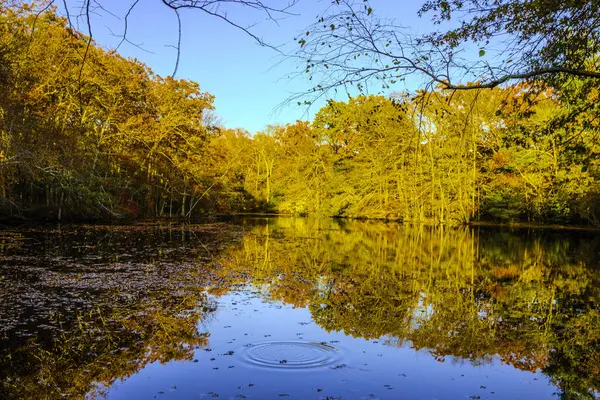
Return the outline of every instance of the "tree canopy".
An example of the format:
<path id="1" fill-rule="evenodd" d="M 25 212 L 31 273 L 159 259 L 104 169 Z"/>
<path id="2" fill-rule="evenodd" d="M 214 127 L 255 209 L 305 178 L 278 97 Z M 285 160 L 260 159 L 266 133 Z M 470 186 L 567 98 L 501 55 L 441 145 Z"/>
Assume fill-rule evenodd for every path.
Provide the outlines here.
<path id="1" fill-rule="evenodd" d="M 314 92 L 319 92 L 342 87 L 360 85 L 359 90 L 376 80 L 385 87 L 414 74 L 420 75 L 430 84 L 440 84 L 448 89 L 489 88 L 514 80 L 563 80 L 569 77 L 600 78 L 598 66 L 600 27 L 598 20 L 598 4 L 593 0 L 547 1 L 517 0 L 487 0 L 481 1 L 425 0 L 417 12 L 424 22 L 429 19 L 440 29 L 414 34 L 394 15 L 381 15 L 376 4 L 372 5 L 368 0 L 334 0 L 317 17 L 317 21 L 296 39 L 301 48 L 293 55 L 304 62 L 310 75 L 315 78 Z M 299 0 L 282 2 L 244 1 L 155 0 L 174 13 L 179 25 L 179 39 L 175 45 L 177 52 L 174 75 L 178 69 L 181 38 L 181 12 L 196 11 L 223 21 L 234 29 L 241 30 L 259 44 L 289 55 L 276 38 L 262 38 L 255 33 L 254 24 L 242 21 L 234 15 L 238 11 L 275 22 L 292 15 Z M 93 30 L 90 15 L 96 13 L 109 15 L 113 13 L 104 1 L 85 0 L 80 5 L 68 0 L 48 0 L 35 3 L 43 10 L 58 3 L 72 30 L 80 21 L 91 41 Z M 121 43 L 128 42 L 129 18 L 136 8 L 145 6 L 138 0 L 132 2 L 119 17 L 122 21 Z M 20 4 L 15 0 L 3 0 L 8 4 Z"/>
<path id="2" fill-rule="evenodd" d="M 436 0 L 425 1 L 418 14 L 424 20 L 431 18 L 438 30 L 414 34 L 394 16 L 379 16 L 377 8 L 367 1 L 335 0 L 297 40 L 298 49 L 294 55 L 301 61 L 301 71 L 308 76 L 313 85 L 309 102 L 320 96 L 328 96 L 332 90 L 363 91 L 384 91 L 411 76 L 421 77 L 424 87 L 439 86 L 446 89 L 456 90 L 490 88 L 513 81 L 542 81 L 557 87 L 578 78 L 600 79 L 598 59 L 600 47 L 600 26 L 598 22 L 598 4 L 594 1 L 536 1 L 522 0 L 458 1 Z"/>
<path id="3" fill-rule="evenodd" d="M 179 217 L 191 218 L 210 213 L 269 212 L 399 220 L 412 223 L 465 224 L 477 221 L 600 224 L 598 146 L 598 87 L 596 79 L 574 76 L 559 85 L 538 81 L 482 89 L 450 91 L 442 85 L 390 96 L 361 94 L 344 101 L 330 99 L 316 114 L 314 120 L 268 128 L 252 135 L 241 129 L 227 129 L 214 123 L 214 97 L 193 81 L 159 76 L 138 60 L 124 58 L 116 52 L 103 49 L 81 34 L 73 34 L 68 21 L 50 8 L 40 14 L 38 7 L 3 7 L 0 16 L 0 198 L 3 217 L 60 220 L 66 218 Z M 367 9 L 360 12 L 369 17 L 374 14 Z"/>

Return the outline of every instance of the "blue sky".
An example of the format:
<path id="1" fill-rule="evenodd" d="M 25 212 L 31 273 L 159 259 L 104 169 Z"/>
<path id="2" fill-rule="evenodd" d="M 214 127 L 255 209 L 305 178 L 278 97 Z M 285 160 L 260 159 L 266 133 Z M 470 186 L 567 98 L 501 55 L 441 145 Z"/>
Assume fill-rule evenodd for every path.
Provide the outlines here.
<path id="1" fill-rule="evenodd" d="M 275 112 L 275 108 L 292 93 L 303 91 L 310 87 L 305 79 L 286 80 L 285 75 L 295 70 L 296 65 L 292 61 L 282 62 L 272 49 L 261 47 L 250 37 L 225 22 L 196 10 L 183 10 L 181 14 L 183 28 L 181 57 L 177 77 L 194 80 L 200 84 L 203 91 L 207 91 L 215 96 L 216 113 L 226 127 L 247 129 L 250 133 L 263 129 L 270 124 L 284 124 L 300 119 L 310 119 L 322 103 L 313 105 L 307 113 L 306 107 L 288 106 Z M 122 45 L 118 50 L 122 55 L 136 58 L 144 62 L 155 72 L 163 76 L 173 73 L 177 53 L 172 47 L 177 41 L 177 17 L 159 0 L 142 0 L 130 15 L 128 39 L 141 46 L 144 50 L 129 44 Z M 277 24 L 267 20 L 259 13 L 232 13 L 228 15 L 245 25 L 259 22 L 252 31 L 270 43 L 294 45 L 293 38 L 314 20 L 319 13 L 330 4 L 327 0 L 300 0 L 292 11 L 299 15 L 289 17 Z M 123 30 L 123 17 L 132 0 L 104 0 L 102 5 L 120 19 L 103 12 L 92 20 L 94 39 L 105 48 L 115 48 L 120 40 L 110 32 L 119 33 Z M 370 3 L 377 14 L 390 18 L 416 32 L 422 32 L 432 28 L 427 18 L 419 18 L 416 13 L 422 1 L 393 1 L 375 0 Z M 399 86 L 391 90 L 401 91 L 405 86 Z M 277 4 L 277 0 L 273 0 L 268 4 Z M 81 30 L 85 31 L 86 27 L 81 25 Z"/>

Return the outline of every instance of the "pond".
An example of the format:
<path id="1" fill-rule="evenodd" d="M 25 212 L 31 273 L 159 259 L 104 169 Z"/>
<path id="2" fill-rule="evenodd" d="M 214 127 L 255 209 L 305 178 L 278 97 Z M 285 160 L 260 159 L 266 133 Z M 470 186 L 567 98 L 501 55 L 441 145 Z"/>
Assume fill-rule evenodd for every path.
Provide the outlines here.
<path id="1" fill-rule="evenodd" d="M 594 232 L 493 228 L 460 228 L 413 227 L 374 221 L 286 218 L 230 218 L 195 224 L 148 222 L 125 226 L 77 225 L 47 228 L 5 229 L 0 233 L 0 398 L 5 399 L 213 399 L 545 399 L 600 398 L 600 237 Z"/>

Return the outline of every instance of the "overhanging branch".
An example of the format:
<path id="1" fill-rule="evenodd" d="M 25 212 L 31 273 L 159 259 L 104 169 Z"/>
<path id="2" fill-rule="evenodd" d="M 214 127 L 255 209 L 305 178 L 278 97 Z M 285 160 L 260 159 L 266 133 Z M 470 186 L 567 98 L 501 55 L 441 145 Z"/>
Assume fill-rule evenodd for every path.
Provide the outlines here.
<path id="1" fill-rule="evenodd" d="M 581 77 L 600 79 L 600 72 L 592 71 L 584 71 L 560 67 L 553 67 L 551 68 L 545 68 L 533 71 L 513 74 L 508 74 L 498 79 L 493 80 L 486 83 L 464 84 L 453 84 L 446 81 L 439 81 L 445 89 L 456 90 L 464 90 L 493 88 L 498 86 L 511 80 L 524 79 L 529 79 L 544 75 L 555 74 L 564 74 Z"/>

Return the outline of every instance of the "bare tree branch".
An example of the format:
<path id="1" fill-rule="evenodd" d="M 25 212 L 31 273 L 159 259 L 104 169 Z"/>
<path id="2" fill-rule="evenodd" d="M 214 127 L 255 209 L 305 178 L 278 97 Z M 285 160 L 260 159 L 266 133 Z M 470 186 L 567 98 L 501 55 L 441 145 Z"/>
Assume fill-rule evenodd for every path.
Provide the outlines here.
<path id="1" fill-rule="evenodd" d="M 558 67 L 553 68 L 548 68 L 526 72 L 506 75 L 500 78 L 484 83 L 476 83 L 460 85 L 452 84 L 448 82 L 442 82 L 442 87 L 446 89 L 457 90 L 484 89 L 496 87 L 511 80 L 529 79 L 549 74 L 566 74 L 581 77 L 600 79 L 600 72 L 588 71 L 582 71 L 573 69 Z"/>
<path id="2" fill-rule="evenodd" d="M 130 15 L 139 2 L 141 0 L 135 0 L 134 2 L 129 8 L 124 18 L 124 31 L 122 36 L 122 40 L 119 43 L 116 48 L 118 50 L 122 44 L 126 41 L 127 41 L 127 37 L 129 26 L 129 19 Z"/>
<path id="3" fill-rule="evenodd" d="M 86 47 L 83 56 L 78 78 L 79 86 L 79 90 L 80 104 L 82 104 L 82 80 L 81 80 L 86 61 L 93 39 L 93 35 L 90 17 L 90 4 L 91 0 L 84 0 L 85 14 L 87 23 L 88 31 L 88 35 Z"/>
<path id="4" fill-rule="evenodd" d="M 310 89 L 302 93 L 293 94 L 285 103 L 297 102 L 307 105 L 338 88 L 344 89 L 351 87 L 362 93 L 375 83 L 380 85 L 382 93 L 410 77 L 422 79 L 421 86 L 433 85 L 450 90 L 465 90 L 493 88 L 513 80 L 563 80 L 568 77 L 600 79 L 600 66 L 596 59 L 600 53 L 600 13 L 592 5 L 593 1 L 562 2 L 558 0 L 551 0 L 544 6 L 521 0 L 470 0 L 449 3 L 461 27 L 445 32 L 435 32 L 421 36 L 411 36 L 407 28 L 397 24 L 393 18 L 380 18 L 367 0 L 336 0 L 296 40 L 298 48 L 286 58 L 298 62 L 298 70 L 291 78 L 306 77 L 311 85 Z M 439 12 L 434 21 L 448 20 L 446 0 L 428 0 L 420 12 Z"/>
<path id="5" fill-rule="evenodd" d="M 178 70 L 180 60 L 181 50 L 182 25 L 181 20 L 181 19 L 178 8 L 174 10 L 176 17 L 177 15 L 178 29 L 178 30 L 177 53 L 175 66 L 173 71 L 172 76 L 175 76 Z"/>
<path id="6" fill-rule="evenodd" d="M 256 23 L 245 25 L 229 16 L 228 10 L 239 9 L 253 11 L 265 19 L 277 24 L 282 18 L 293 15 L 292 9 L 299 0 L 289 0 L 284 3 L 273 0 L 271 5 L 261 0 L 160 0 L 160 2 L 174 12 L 177 18 L 178 26 L 178 36 L 177 45 L 173 46 L 177 52 L 175 66 L 173 74 L 177 73 L 180 64 L 181 52 L 182 21 L 180 10 L 198 10 L 212 17 L 218 18 L 234 28 L 241 31 L 262 46 L 267 47 L 282 55 L 282 51 L 279 46 L 264 39 L 256 34 L 254 30 Z M 120 18 L 105 7 L 103 0 L 84 0 L 80 12 L 75 17 L 84 19 L 88 32 L 92 32 L 91 14 L 98 12 Z M 128 38 L 131 25 L 130 16 L 134 9 L 141 6 L 139 0 L 135 0 L 128 8 L 123 18 L 123 34 L 116 48 L 118 49 L 125 43 L 133 44 Z M 75 0 L 63 0 L 64 11 L 71 27 L 73 27 L 70 7 Z M 90 7 L 90 1 L 93 1 L 96 7 Z"/>

